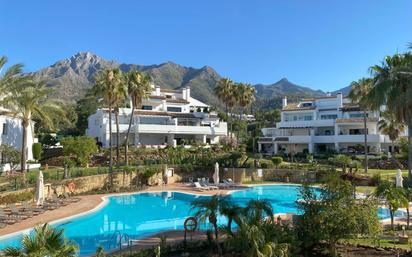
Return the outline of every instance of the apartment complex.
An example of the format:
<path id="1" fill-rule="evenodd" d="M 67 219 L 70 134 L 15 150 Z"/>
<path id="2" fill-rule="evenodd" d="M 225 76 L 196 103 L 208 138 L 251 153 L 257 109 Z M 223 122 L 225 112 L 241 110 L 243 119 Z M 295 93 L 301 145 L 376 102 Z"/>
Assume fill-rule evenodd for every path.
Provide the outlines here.
<path id="1" fill-rule="evenodd" d="M 141 145 L 157 147 L 161 146 L 170 145 L 189 144 L 193 142 L 208 144 L 214 144 L 219 142 L 220 138 L 227 135 L 227 124 L 219 120 L 216 114 L 211 111 L 209 106 L 191 97 L 190 88 L 184 88 L 181 90 L 176 90 L 162 89 L 158 86 L 152 85 L 153 91 L 148 99 L 144 99 L 140 108 L 134 111 L 131 131 L 129 137 L 129 144 L 138 146 Z M 93 137 L 105 147 L 109 147 L 109 114 L 108 109 L 98 109 L 95 114 L 91 115 L 88 119 L 88 124 L 87 135 Z M 121 108 L 119 111 L 119 119 L 120 145 L 125 141 L 131 113 L 131 108 Z M 117 145 L 116 136 L 115 116 L 112 115 L 112 141 L 113 145 Z"/>
<path id="2" fill-rule="evenodd" d="M 286 153 L 286 154 L 302 152 L 315 153 L 330 151 L 359 153 L 364 152 L 364 135 L 367 134 L 368 148 L 369 152 L 374 153 L 392 150 L 391 142 L 387 136 L 380 134 L 378 127 L 379 113 L 367 111 L 367 130 L 364 129 L 364 113 L 357 104 L 352 104 L 348 98 L 343 97 L 340 92 L 334 96 L 328 96 L 320 98 L 310 99 L 305 99 L 296 104 L 288 104 L 286 97 L 282 101 L 281 121 L 276 124 L 276 127 L 262 129 L 263 135 L 258 142 L 259 151 L 263 153 L 272 154 Z"/>
<path id="3" fill-rule="evenodd" d="M 22 143 L 23 127 L 19 118 L 14 117 L 6 115 L 0 115 L 0 145 L 6 144 L 11 146 L 19 150 L 22 148 Z M 27 154 L 27 160 L 33 160 L 32 149 L 32 145 L 34 141 L 33 132 L 33 126 L 31 125 L 28 130 L 27 137 L 27 147 L 28 145 Z M 0 155 L 0 164 L 5 164 L 5 160 Z"/>

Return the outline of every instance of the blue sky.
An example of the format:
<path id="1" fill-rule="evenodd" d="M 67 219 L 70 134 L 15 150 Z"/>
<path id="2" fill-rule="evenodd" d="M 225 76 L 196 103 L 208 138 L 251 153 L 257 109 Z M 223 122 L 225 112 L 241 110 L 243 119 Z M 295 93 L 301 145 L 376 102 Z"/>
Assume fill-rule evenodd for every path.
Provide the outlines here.
<path id="1" fill-rule="evenodd" d="M 0 55 L 7 55 L 12 63 L 23 62 L 29 72 L 52 64 L 60 59 L 67 58 L 80 51 L 91 51 L 105 58 L 122 62 L 148 65 L 171 61 L 187 66 L 199 67 L 209 65 L 222 75 L 238 81 L 253 83 L 272 83 L 284 77 L 297 84 L 327 91 L 331 91 L 347 86 L 350 82 L 368 74 L 368 67 L 381 61 L 385 55 L 405 51 L 407 43 L 412 42 L 412 0 L 350 0 L 340 1 L 320 0 L 256 1 L 214 0 L 203 1 L 183 0 L 154 0 L 148 1 L 120 0 L 116 1 L 96 0 L 46 1 L 0 0 Z"/>

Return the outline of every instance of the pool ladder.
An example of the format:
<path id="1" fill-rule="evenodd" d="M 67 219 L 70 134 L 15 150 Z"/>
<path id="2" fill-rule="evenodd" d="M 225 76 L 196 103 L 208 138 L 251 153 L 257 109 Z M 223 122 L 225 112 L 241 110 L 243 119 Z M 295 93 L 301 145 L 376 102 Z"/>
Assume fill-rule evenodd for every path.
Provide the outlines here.
<path id="1" fill-rule="evenodd" d="M 114 243 L 114 248 L 122 249 L 122 246 L 124 246 L 130 247 L 131 246 L 130 241 L 131 243 L 129 235 L 126 233 L 122 233 L 118 230 L 116 230 L 111 236 L 109 240 L 109 249 L 112 249 L 112 243 Z M 126 244 L 124 245 L 123 242 L 126 242 Z"/>

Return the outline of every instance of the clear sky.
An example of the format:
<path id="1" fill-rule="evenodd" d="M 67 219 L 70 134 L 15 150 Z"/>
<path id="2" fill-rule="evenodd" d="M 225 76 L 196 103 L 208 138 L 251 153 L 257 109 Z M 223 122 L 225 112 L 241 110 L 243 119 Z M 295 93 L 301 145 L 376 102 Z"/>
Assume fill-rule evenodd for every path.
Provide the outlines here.
<path id="1" fill-rule="evenodd" d="M 140 64 L 156 64 L 171 61 L 187 66 L 199 67 L 209 65 L 222 75 L 238 81 L 253 83 L 273 83 L 284 77 L 297 84 L 330 91 L 346 86 L 352 81 L 368 74 L 368 67 L 381 61 L 385 55 L 405 51 L 407 43 L 412 42 L 412 0 L 346 0 L 342 1 L 320 0 L 251 0 L 247 1 L 235 0 L 148 0 L 144 1 L 130 0 L 76 0 L 46 1 L 0 0 L 0 55 L 7 55 L 12 63 L 23 62 L 29 72 L 52 64 L 60 59 L 67 58 L 80 51 L 90 51 L 107 59 L 112 59 L 122 62 Z"/>

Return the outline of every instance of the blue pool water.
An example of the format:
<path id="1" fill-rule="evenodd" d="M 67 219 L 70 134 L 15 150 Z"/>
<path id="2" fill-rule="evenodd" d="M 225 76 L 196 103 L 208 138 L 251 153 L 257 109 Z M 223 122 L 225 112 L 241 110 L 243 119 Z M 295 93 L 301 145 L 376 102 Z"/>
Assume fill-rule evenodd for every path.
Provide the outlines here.
<path id="1" fill-rule="evenodd" d="M 93 254 L 98 246 L 102 246 L 107 250 L 115 248 L 115 244 L 118 233 L 126 234 L 131 238 L 139 238 L 162 231 L 171 230 L 183 229 L 183 224 L 185 219 L 190 216 L 190 205 L 193 200 L 203 196 L 194 195 L 174 192 L 162 192 L 160 193 L 140 193 L 128 195 L 112 196 L 107 198 L 107 204 L 97 211 L 78 217 L 67 220 L 63 222 L 53 224 L 54 227 L 63 228 L 65 232 L 65 236 L 73 240 L 80 246 L 80 256 Z M 299 186 L 289 185 L 269 185 L 265 186 L 256 186 L 246 189 L 234 192 L 228 197 L 233 201 L 242 206 L 251 199 L 268 199 L 272 205 L 275 213 L 298 213 L 295 203 L 299 196 Z M 22 234 L 17 235 L 0 240 L 0 249 L 10 246 L 19 246 Z M 379 214 L 381 218 L 386 218 L 387 214 L 383 209 Z M 226 222 L 220 219 L 220 223 Z"/>

